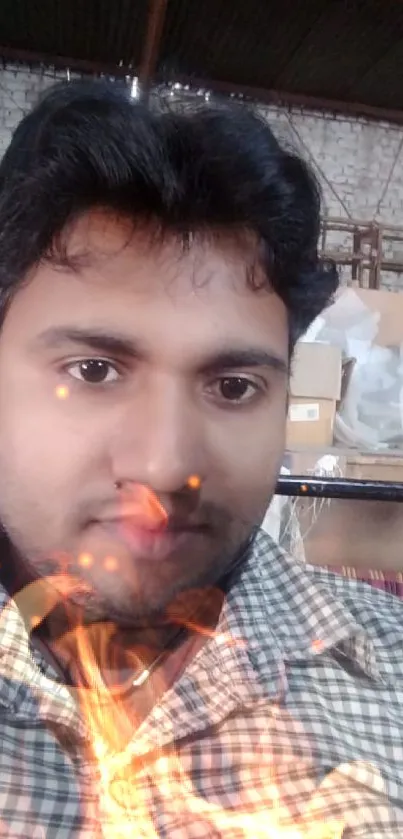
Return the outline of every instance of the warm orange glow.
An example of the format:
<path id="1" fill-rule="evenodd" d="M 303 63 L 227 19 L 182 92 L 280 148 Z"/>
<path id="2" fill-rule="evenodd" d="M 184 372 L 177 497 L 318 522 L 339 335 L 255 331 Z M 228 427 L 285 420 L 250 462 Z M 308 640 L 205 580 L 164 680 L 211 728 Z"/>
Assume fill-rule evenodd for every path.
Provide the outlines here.
<path id="1" fill-rule="evenodd" d="M 66 399 L 69 395 L 69 391 L 68 387 L 64 385 L 61 385 L 56 388 L 56 396 L 60 399 Z"/>
<path id="2" fill-rule="evenodd" d="M 82 567 L 90 567 L 93 563 L 93 558 L 90 554 L 84 553 L 79 556 L 78 560 L 78 564 Z"/>
<path id="3" fill-rule="evenodd" d="M 42 618 L 38 615 L 33 615 L 31 618 L 31 623 L 32 629 L 34 629 L 38 627 L 42 621 Z"/>
<path id="4" fill-rule="evenodd" d="M 311 648 L 312 646 L 312 651 L 317 652 L 317 653 L 321 651 L 323 647 L 323 641 L 319 639 L 315 639 L 312 641 Z"/>
<path id="5" fill-rule="evenodd" d="M 331 772 L 312 792 L 301 821 L 290 828 L 290 813 L 277 785 L 275 768 L 268 753 L 266 766 L 258 756 L 256 766 L 256 788 L 252 808 L 248 807 L 232 810 L 200 796 L 183 766 L 179 754 L 172 750 L 157 754 L 149 769 L 162 808 L 182 814 L 185 823 L 193 823 L 197 834 L 199 821 L 203 824 L 202 835 L 238 836 L 242 839 L 341 839 L 344 828 L 349 825 L 347 813 L 344 821 L 328 820 L 324 815 L 331 799 L 342 813 L 346 801 L 350 802 L 353 814 L 359 812 L 364 789 L 382 790 L 382 778 L 373 766 L 359 762 L 341 765 Z M 84 671 L 84 682 L 69 690 L 77 703 L 89 729 L 92 753 L 98 765 L 99 785 L 98 791 L 101 807 L 101 820 L 106 839 L 131 839 L 137 835 L 147 839 L 159 839 L 149 807 L 147 790 L 137 782 L 132 763 L 138 727 L 135 715 L 135 702 L 130 710 L 123 703 L 117 690 L 106 685 L 103 674 L 108 668 L 114 624 L 110 622 L 74 627 L 60 641 L 60 651 L 66 648 L 81 665 L 80 671 Z M 24 615 L 28 615 L 28 626 L 42 620 L 59 601 L 83 586 L 89 591 L 88 585 L 67 575 L 36 580 L 16 595 L 15 603 Z M 270 704 L 267 709 L 267 725 L 288 711 Z M 229 633 L 211 633 L 219 644 L 242 644 L 242 640 L 232 639 Z M 133 673 L 137 673 L 141 664 L 133 651 L 128 665 Z M 0 632 L 8 610 L 14 608 L 11 602 L 0 614 Z M 378 776 L 368 784 L 368 773 Z M 246 773 L 255 772 L 252 766 L 244 768 Z M 6 664 L 3 658 L 0 663 L 0 673 Z M 256 756 L 262 754 L 257 741 Z M 321 641 L 313 641 L 315 648 Z M 12 655 L 8 665 L 12 668 Z M 149 682 L 146 689 L 153 690 Z M 289 728 L 295 732 L 295 724 Z"/>
<path id="6" fill-rule="evenodd" d="M 167 521 L 168 517 L 164 508 L 153 491 L 153 490 L 143 485 L 134 483 L 126 485 L 122 488 L 120 495 L 120 507 L 121 515 L 125 516 L 133 522 L 137 521 L 141 524 L 147 524 L 155 526 L 163 526 Z"/>
<path id="7" fill-rule="evenodd" d="M 107 571 L 112 572 L 116 570 L 118 566 L 118 563 L 116 558 L 112 556 L 109 556 L 105 558 L 104 563 L 104 567 Z"/>
<path id="8" fill-rule="evenodd" d="M 133 772 L 131 746 L 135 739 L 136 725 L 114 691 L 108 689 L 103 680 L 99 665 L 108 651 L 113 625 L 98 624 L 89 631 L 87 627 L 80 627 L 71 633 L 75 636 L 76 652 L 85 671 L 87 683 L 92 686 L 92 690 L 79 690 L 77 694 L 82 712 L 90 729 L 93 755 L 98 764 L 100 783 L 99 793 L 102 804 L 103 822 L 108 839 L 129 839 L 136 835 L 149 839 L 158 839 L 143 784 L 136 785 L 136 776 Z M 341 839 L 345 823 L 320 819 L 320 813 L 332 783 L 337 786 L 339 782 L 337 771 L 328 776 L 313 795 L 301 823 L 291 828 L 285 825 L 284 819 L 290 816 L 280 801 L 280 794 L 268 760 L 266 785 L 262 786 L 260 769 L 257 773 L 256 806 L 252 813 L 249 808 L 232 811 L 210 802 L 198 794 L 190 778 L 185 773 L 178 754 L 172 750 L 156 757 L 151 769 L 153 783 L 162 806 L 172 811 L 172 803 L 183 815 L 185 823 L 191 821 L 196 827 L 199 819 L 212 836 L 219 835 L 223 837 L 236 835 L 243 839 Z M 346 787 L 341 779 L 341 802 L 346 794 Z M 222 634 L 218 637 L 222 643 L 230 639 Z M 138 668 L 133 655 L 133 673 Z"/>
<path id="9" fill-rule="evenodd" d="M 192 489 L 199 489 L 201 485 L 201 480 L 198 475 L 193 475 L 191 476 L 190 476 L 187 482 L 187 485 Z"/>

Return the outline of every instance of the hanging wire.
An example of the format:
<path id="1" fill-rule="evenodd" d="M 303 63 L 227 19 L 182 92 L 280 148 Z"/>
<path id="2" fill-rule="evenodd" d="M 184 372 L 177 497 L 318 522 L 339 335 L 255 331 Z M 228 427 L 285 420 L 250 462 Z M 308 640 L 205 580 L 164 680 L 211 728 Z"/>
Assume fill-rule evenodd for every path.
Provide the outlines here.
<path id="1" fill-rule="evenodd" d="M 352 221 L 353 216 L 347 206 L 325 174 L 322 168 L 313 155 L 311 151 L 303 139 L 299 131 L 295 126 L 292 118 L 288 112 L 284 109 L 284 114 L 291 129 L 294 133 L 302 147 L 321 177 L 333 194 L 345 212 L 348 218 Z"/>
<path id="2" fill-rule="evenodd" d="M 379 213 L 383 202 L 389 188 L 389 186 L 403 147 L 403 133 L 402 133 L 398 147 L 387 178 L 376 208 L 373 218 L 375 220 Z"/>

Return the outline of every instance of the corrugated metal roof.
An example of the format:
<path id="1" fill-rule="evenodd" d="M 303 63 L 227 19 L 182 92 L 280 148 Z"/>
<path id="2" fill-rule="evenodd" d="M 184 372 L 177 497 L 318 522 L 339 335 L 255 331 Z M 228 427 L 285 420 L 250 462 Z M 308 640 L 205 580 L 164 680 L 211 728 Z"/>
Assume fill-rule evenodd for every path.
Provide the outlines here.
<path id="1" fill-rule="evenodd" d="M 29 0 L 4 0 L 0 5 L 0 46 L 71 58 L 97 62 L 123 63 L 128 64 L 133 60 L 138 62 L 144 37 L 147 13 L 147 0 L 73 0 L 40 0 L 36 2 Z"/>
<path id="2" fill-rule="evenodd" d="M 156 63 L 156 72 L 159 77 L 196 77 L 205 81 L 206 86 L 215 81 L 232 85 L 271 90 L 394 109 L 403 111 L 403 3 L 397 0 L 273 0 L 175 0 L 167 0 L 165 18 Z M 147 32 L 147 18 L 149 7 L 147 0 L 21 0 L 4 0 L 0 5 L 0 54 L 10 58 L 10 49 L 26 58 L 26 52 L 51 58 L 58 56 L 63 63 L 86 62 L 98 67 L 119 65 L 139 71 Z"/>

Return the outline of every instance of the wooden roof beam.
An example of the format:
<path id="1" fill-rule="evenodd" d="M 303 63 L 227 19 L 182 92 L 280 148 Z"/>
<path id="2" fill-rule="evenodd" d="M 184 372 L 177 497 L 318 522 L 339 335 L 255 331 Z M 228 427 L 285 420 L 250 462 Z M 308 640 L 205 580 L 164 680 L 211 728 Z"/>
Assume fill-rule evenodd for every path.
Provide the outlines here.
<path id="1" fill-rule="evenodd" d="M 158 57 L 162 36 L 167 4 L 167 0 L 149 0 L 149 10 L 146 35 L 139 73 L 139 87 L 141 97 L 147 100 L 149 95 L 151 84 L 157 67 Z"/>

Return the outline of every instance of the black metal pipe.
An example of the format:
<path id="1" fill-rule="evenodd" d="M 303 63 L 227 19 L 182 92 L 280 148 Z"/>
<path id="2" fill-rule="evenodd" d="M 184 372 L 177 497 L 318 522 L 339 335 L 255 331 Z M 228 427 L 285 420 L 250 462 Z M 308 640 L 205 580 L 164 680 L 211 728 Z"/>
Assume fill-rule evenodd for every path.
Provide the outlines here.
<path id="1" fill-rule="evenodd" d="M 279 476 L 275 494 L 284 496 L 337 499 L 383 501 L 396 502 L 403 502 L 403 482 L 397 482 L 362 480 L 341 478 L 325 478 L 314 476 Z"/>

